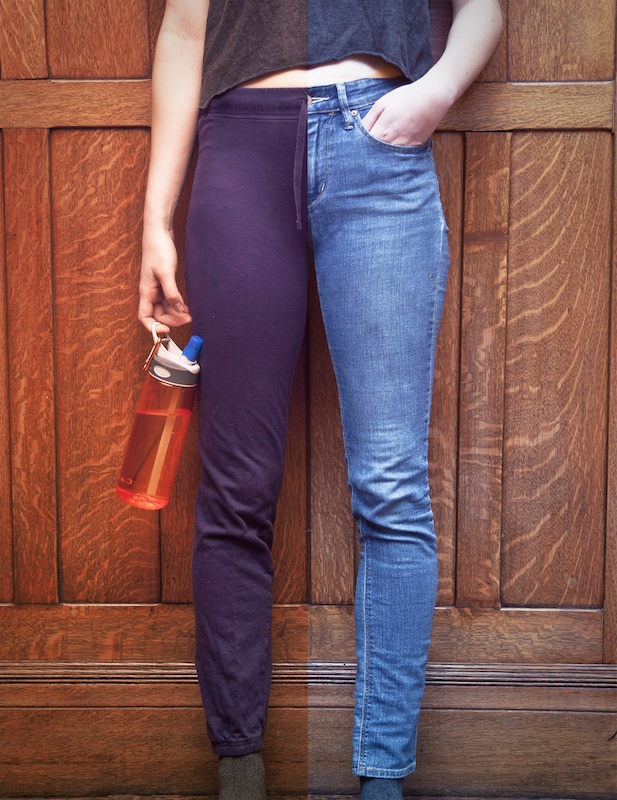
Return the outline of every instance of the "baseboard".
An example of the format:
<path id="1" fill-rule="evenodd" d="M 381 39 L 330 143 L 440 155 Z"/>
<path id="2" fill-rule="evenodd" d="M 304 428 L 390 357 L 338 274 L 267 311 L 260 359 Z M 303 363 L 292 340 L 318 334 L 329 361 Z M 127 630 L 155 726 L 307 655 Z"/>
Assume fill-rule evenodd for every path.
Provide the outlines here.
<path id="1" fill-rule="evenodd" d="M 16 662 L 0 664 L 0 795 L 4 797 L 156 797 L 193 799 L 214 796 L 216 789 L 216 761 L 209 748 L 194 668 L 191 664 L 106 662 Z M 417 798 L 550 798 L 608 798 L 615 793 L 617 750 L 617 666 L 605 665 L 500 665 L 430 664 L 418 739 L 418 769 L 406 782 L 406 793 Z M 267 735 L 264 753 L 273 798 L 309 797 L 318 800 L 357 795 L 357 779 L 352 776 L 350 745 L 355 667 L 352 662 L 284 663 L 275 664 Z"/>

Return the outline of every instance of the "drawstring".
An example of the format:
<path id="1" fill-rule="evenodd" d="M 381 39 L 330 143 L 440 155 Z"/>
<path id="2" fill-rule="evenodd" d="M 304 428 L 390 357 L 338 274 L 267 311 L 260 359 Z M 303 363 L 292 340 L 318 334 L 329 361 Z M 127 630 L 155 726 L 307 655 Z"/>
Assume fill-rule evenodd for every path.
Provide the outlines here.
<path id="1" fill-rule="evenodd" d="M 296 226 L 299 231 L 302 227 L 302 191 L 304 159 L 306 148 L 308 117 L 308 102 L 306 96 L 302 102 L 299 113 L 294 160 L 294 176 L 293 180 L 296 217 Z"/>

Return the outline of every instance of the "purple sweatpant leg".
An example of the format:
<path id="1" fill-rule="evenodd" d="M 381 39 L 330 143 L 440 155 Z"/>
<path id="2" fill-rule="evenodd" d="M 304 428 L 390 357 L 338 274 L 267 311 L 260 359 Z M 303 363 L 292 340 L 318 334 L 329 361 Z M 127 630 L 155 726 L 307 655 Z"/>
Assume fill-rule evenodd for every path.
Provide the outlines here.
<path id="1" fill-rule="evenodd" d="M 193 567 L 193 588 L 196 623 L 196 661 L 210 740 L 217 755 L 241 755 L 261 749 L 271 677 L 272 528 L 282 477 L 290 386 L 305 327 L 308 267 L 306 222 L 305 145 L 302 111 L 305 91 L 293 89 L 234 89 L 215 99 L 199 119 L 199 155 L 190 204 L 186 238 L 186 273 L 189 305 L 193 319 L 193 332 L 203 337 L 200 392 L 200 450 L 202 469 L 197 499 Z"/>

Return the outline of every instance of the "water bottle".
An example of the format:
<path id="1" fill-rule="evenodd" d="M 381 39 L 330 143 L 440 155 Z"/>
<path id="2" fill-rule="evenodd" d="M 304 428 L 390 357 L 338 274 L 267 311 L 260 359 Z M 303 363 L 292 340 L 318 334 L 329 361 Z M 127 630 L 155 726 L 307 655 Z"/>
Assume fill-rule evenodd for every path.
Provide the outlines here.
<path id="1" fill-rule="evenodd" d="M 183 351 L 167 336 L 157 337 L 155 324 L 153 328 L 154 346 L 144 367 L 148 372 L 137 407 L 116 490 L 120 498 L 129 504 L 144 509 L 160 509 L 168 503 L 189 425 L 192 406 L 200 369 L 196 362 L 203 339 L 193 335 Z"/>

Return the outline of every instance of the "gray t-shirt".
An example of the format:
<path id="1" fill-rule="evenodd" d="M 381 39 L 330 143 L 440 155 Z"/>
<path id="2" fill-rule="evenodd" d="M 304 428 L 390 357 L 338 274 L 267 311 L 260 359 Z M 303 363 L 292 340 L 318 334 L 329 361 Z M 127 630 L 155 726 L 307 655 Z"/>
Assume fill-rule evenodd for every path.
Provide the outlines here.
<path id="1" fill-rule="evenodd" d="M 207 26 L 200 107 L 205 108 L 212 97 L 244 82 L 279 70 L 317 65 L 356 55 L 377 55 L 398 67 L 409 80 L 417 80 L 432 66 L 429 33 L 428 0 L 211 0 Z"/>

